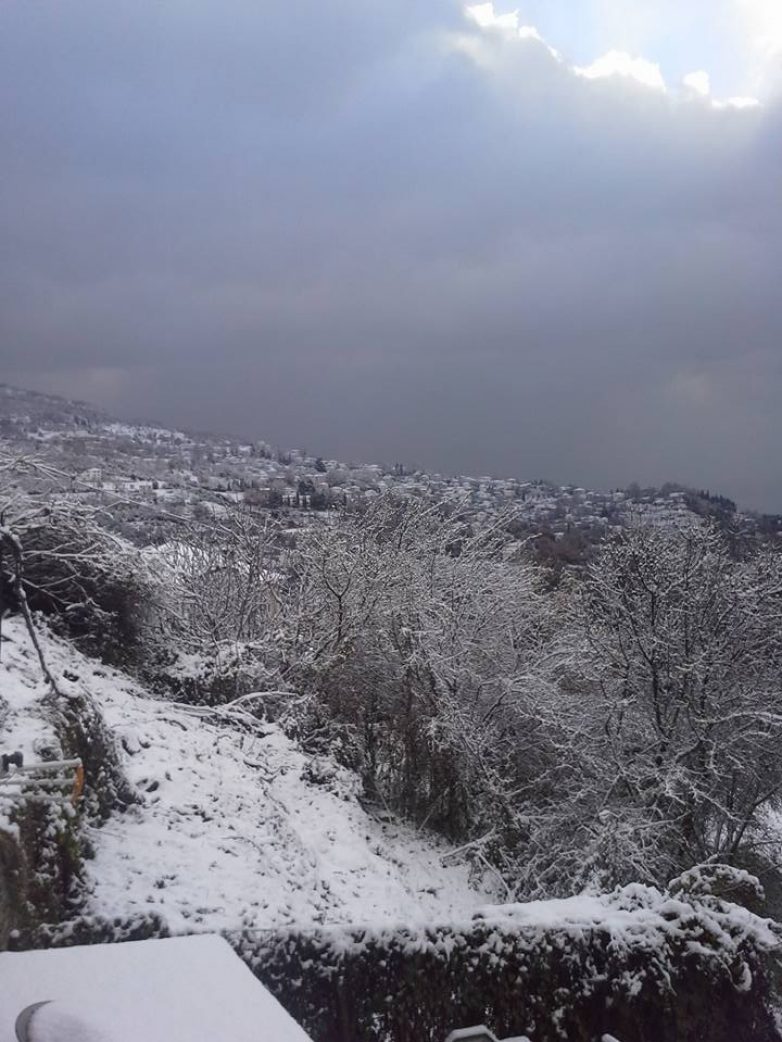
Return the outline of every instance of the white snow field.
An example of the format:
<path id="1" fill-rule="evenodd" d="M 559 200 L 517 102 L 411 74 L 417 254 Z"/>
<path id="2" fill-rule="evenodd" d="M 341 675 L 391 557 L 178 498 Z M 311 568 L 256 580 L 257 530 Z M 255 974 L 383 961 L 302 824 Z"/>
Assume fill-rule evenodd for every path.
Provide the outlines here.
<path id="1" fill-rule="evenodd" d="M 176 704 L 149 696 L 129 677 L 80 654 L 69 643 L 42 632 L 40 638 L 48 663 L 64 693 L 87 690 L 96 699 L 122 747 L 127 773 L 143 795 L 144 803 L 88 831 L 97 856 L 86 863 L 91 894 L 86 911 L 112 917 L 156 911 L 174 934 L 297 925 L 442 921 L 466 917 L 497 895 L 470 887 L 467 867 L 448 863 L 449 846 L 400 822 L 375 820 L 357 801 L 357 778 L 328 760 L 311 760 L 273 724 L 263 728 L 263 737 L 249 737 Z M 21 620 L 4 620 L 0 675 L 0 697 L 8 704 L 5 719 L 0 719 L 2 751 L 22 750 L 27 761 L 35 760 L 38 742 L 51 745 L 53 733 L 39 702 L 47 690 Z"/>
<path id="2" fill-rule="evenodd" d="M 309 1037 L 254 976 L 221 937 L 199 936 L 17 953 L 0 953 L 0 1042 L 16 1042 L 15 1022 L 20 1012 L 33 1003 L 47 1002 L 31 1015 L 28 1032 L 31 1042 L 188 1042 L 225 1039 L 234 1042 L 258 1042 L 259 1037 L 274 1042 L 309 1042 Z"/>

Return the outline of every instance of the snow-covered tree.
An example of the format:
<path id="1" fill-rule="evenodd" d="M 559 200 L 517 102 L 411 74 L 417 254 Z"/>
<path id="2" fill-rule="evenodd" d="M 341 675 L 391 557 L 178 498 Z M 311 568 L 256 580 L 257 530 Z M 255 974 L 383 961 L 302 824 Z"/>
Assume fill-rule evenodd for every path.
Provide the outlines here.
<path id="1" fill-rule="evenodd" d="M 166 669 L 185 683 L 183 693 L 198 700 L 213 701 L 240 696 L 258 684 L 265 685 L 277 670 L 276 638 L 285 590 L 285 575 L 281 572 L 279 526 L 268 514 L 240 507 L 211 512 L 176 527 L 167 543 L 146 550 L 147 567 L 155 574 L 150 639 Z"/>
<path id="2" fill-rule="evenodd" d="M 782 789 L 782 766 L 778 753 L 782 736 L 782 563 L 778 554 L 763 549 L 735 561 L 724 538 L 716 529 L 704 525 L 684 530 L 634 527 L 609 541 L 576 598 L 583 650 L 573 695 L 579 706 L 581 760 L 592 774 L 597 830 L 619 860 L 628 859 L 637 873 L 654 876 L 712 858 L 735 859 L 742 850 L 763 842 L 763 814 Z"/>
<path id="3" fill-rule="evenodd" d="M 534 760 L 526 740 L 532 730 L 530 706 L 539 684 L 548 604 L 530 567 L 507 561 L 503 552 L 508 540 L 503 522 L 485 531 L 473 531 L 460 520 L 419 502 L 382 497 L 364 514 L 346 515 L 338 525 L 316 527 L 302 543 L 296 561 L 299 590 L 289 653 L 299 685 L 312 692 L 318 709 L 325 706 L 363 772 L 368 791 L 421 822 L 439 826 L 454 836 L 469 836 L 508 816 L 507 798 L 516 770 L 529 770 Z"/>
<path id="4" fill-rule="evenodd" d="M 138 652 L 144 580 L 137 549 L 110 531 L 111 507 L 77 484 L 71 476 L 38 459 L 0 454 L 0 529 L 3 535 L 0 550 L 0 581 L 5 609 L 40 611 L 49 616 L 56 627 L 81 642 L 86 649 L 114 660 L 127 660 Z"/>

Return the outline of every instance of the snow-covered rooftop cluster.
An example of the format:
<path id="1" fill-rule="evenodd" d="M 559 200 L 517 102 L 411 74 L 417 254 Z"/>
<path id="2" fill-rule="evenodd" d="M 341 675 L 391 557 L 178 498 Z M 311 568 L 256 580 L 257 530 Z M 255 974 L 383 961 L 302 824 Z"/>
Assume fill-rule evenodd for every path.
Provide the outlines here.
<path id="1" fill-rule="evenodd" d="M 511 507 L 519 521 L 534 529 L 545 529 L 559 536 L 575 531 L 598 539 L 602 533 L 639 519 L 660 526 L 698 523 L 691 499 L 678 487 L 666 486 L 663 490 L 601 491 L 543 481 L 486 476 L 441 475 L 410 467 L 324 459 L 299 450 L 274 450 L 265 442 L 195 434 L 141 424 L 121 423 L 86 405 L 10 389 L 0 400 L 0 436 L 9 451 L 36 451 L 79 475 L 70 493 L 80 497 L 99 494 L 130 497 L 169 509 L 187 511 L 207 502 L 213 509 L 222 503 L 245 502 L 262 507 L 287 508 L 295 520 L 299 511 L 328 509 L 369 500 L 385 492 L 446 503 L 464 513 L 484 519 Z"/>

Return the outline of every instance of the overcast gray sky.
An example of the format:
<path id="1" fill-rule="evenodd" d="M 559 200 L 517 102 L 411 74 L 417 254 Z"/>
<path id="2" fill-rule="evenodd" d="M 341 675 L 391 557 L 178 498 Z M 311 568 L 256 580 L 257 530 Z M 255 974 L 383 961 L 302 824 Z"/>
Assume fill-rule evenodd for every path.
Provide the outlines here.
<path id="1" fill-rule="evenodd" d="M 241 434 L 354 460 L 404 461 L 442 470 L 549 478 L 599 486 L 677 480 L 724 491 L 749 507 L 782 510 L 782 4 L 773 0 L 534 0 L 519 7 L 432 0 L 6 0 L 0 7 L 0 380 L 91 400 L 125 416 Z"/>

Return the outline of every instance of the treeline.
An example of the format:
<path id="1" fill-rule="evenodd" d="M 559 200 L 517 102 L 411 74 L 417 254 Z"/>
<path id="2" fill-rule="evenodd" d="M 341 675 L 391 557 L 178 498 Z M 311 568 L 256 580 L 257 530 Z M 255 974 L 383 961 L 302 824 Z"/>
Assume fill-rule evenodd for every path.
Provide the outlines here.
<path id="1" fill-rule="evenodd" d="M 518 541 L 507 516 L 479 529 L 418 501 L 380 497 L 366 509 L 317 520 L 293 539 L 268 512 L 236 507 L 194 522 L 171 518 L 167 542 L 141 551 L 109 533 L 98 510 L 57 507 L 56 496 L 17 498 L 3 530 L 19 542 L 27 601 L 92 651 L 132 668 L 159 691 L 237 715 L 275 719 L 314 753 L 334 756 L 361 775 L 366 798 L 450 837 L 482 876 L 493 879 L 503 897 L 549 896 L 637 881 L 660 884 L 693 865 L 713 860 L 758 868 L 772 862 L 774 837 L 767 826 L 782 785 L 782 558 L 777 550 L 757 543 L 737 550 L 718 528 L 704 524 L 681 529 L 629 528 L 607 540 L 584 568 L 563 571 L 555 585 L 530 544 Z M 17 594 L 7 551 L 2 564 L 5 604 L 13 610 Z"/>

